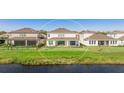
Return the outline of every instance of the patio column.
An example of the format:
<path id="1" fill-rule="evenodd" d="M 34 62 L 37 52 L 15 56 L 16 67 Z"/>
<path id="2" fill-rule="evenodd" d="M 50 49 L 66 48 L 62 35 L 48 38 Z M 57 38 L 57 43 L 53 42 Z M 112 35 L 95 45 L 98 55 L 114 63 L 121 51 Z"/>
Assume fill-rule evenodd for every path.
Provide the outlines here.
<path id="1" fill-rule="evenodd" d="M 53 40 L 53 46 L 56 46 L 56 42 L 57 41 Z"/>
<path id="2" fill-rule="evenodd" d="M 68 46 L 70 46 L 69 41 L 67 39 L 66 44 Z"/>
<path id="3" fill-rule="evenodd" d="M 106 41 L 104 41 L 104 46 L 106 46 Z"/>
<path id="4" fill-rule="evenodd" d="M 80 42 L 78 40 L 77 43 L 78 41 L 78 46 L 80 46 Z"/>
<path id="5" fill-rule="evenodd" d="M 25 40 L 25 46 L 27 46 L 27 40 Z"/>
<path id="6" fill-rule="evenodd" d="M 14 45 L 15 41 L 13 40 L 11 40 L 11 44 Z"/>

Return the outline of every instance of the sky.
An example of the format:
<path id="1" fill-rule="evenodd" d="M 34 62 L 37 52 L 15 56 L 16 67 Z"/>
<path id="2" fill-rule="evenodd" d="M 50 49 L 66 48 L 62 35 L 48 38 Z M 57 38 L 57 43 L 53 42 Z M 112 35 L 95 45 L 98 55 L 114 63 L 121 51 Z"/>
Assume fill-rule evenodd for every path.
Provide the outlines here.
<path id="1" fill-rule="evenodd" d="M 65 28 L 76 31 L 88 30 L 99 31 L 108 31 L 119 30 L 123 30 L 124 32 L 124 19 L 0 19 L 0 31 L 9 31 L 7 32 L 23 28 L 32 28 L 38 30 L 46 30 L 48 31 L 53 30 L 57 28 Z"/>

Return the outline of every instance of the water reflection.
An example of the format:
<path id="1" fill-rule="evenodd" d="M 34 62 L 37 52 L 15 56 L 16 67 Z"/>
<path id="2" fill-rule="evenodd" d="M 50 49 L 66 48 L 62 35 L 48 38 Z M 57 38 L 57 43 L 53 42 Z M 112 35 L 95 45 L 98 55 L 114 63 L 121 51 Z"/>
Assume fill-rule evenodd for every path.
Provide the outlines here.
<path id="1" fill-rule="evenodd" d="M 27 66 L 16 64 L 8 64 L 4 65 L 0 65 L 0 73 L 123 73 L 124 71 L 124 65 L 53 65 L 37 66 Z"/>

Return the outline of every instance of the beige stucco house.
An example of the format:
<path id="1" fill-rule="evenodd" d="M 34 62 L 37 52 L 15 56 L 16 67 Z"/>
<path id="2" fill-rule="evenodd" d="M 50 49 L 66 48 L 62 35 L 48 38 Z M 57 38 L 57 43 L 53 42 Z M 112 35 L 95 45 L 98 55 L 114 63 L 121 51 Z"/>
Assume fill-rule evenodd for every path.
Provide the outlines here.
<path id="1" fill-rule="evenodd" d="M 29 28 L 23 28 L 21 29 L 17 29 L 19 30 L 12 31 L 8 33 L 7 32 L 8 38 L 7 43 L 9 43 L 13 45 L 30 46 L 30 45 L 33 46 L 34 46 L 41 42 L 45 39 L 45 35 L 41 34 L 39 34 L 39 31 Z"/>

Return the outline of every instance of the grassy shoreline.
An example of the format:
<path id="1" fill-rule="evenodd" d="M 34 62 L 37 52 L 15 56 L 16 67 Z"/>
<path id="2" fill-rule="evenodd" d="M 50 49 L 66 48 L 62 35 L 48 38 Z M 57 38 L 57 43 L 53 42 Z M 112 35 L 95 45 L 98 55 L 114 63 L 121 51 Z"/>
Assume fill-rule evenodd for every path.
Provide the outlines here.
<path id="1" fill-rule="evenodd" d="M 124 47 L 93 47 L 75 48 L 69 48 L 59 47 L 61 48 L 56 47 L 52 47 L 50 48 L 43 48 L 36 50 L 38 49 L 32 48 L 14 48 L 11 50 L 9 50 L 5 48 L 0 48 L 0 64 L 15 64 L 32 65 L 48 65 L 71 64 L 124 64 Z"/>

